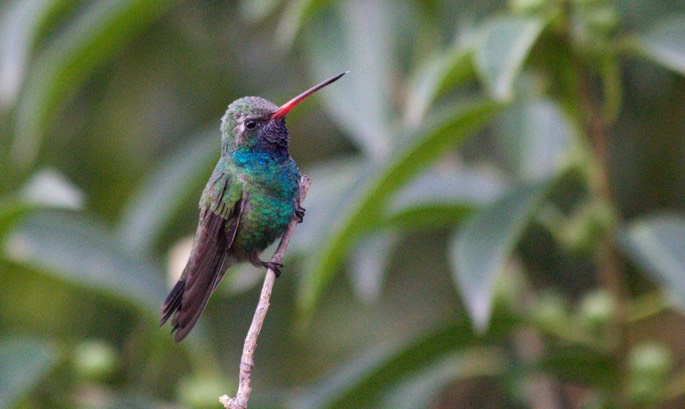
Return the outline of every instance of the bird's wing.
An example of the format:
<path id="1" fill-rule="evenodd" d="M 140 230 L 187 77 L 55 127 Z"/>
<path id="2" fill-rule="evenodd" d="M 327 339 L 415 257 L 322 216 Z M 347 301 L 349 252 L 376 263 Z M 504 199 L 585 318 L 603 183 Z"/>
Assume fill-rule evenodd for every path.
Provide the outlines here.
<path id="1" fill-rule="evenodd" d="M 199 225 L 195 237 L 191 254 L 181 277 L 167 297 L 162 307 L 161 322 L 162 326 L 172 315 L 172 332 L 176 330 L 175 339 L 178 343 L 184 339 L 196 323 L 207 304 L 208 300 L 228 267 L 227 256 L 238 228 L 243 207 L 243 186 L 240 181 L 226 173 L 220 173 L 210 180 L 202 196 Z"/>

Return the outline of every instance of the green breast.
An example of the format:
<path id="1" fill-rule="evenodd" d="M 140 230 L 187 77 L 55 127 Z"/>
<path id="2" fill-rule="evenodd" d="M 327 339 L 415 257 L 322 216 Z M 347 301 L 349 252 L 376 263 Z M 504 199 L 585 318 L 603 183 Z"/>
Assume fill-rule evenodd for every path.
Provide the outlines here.
<path id="1" fill-rule="evenodd" d="M 233 244 L 246 253 L 263 250 L 283 234 L 295 211 L 295 199 L 299 194 L 299 170 L 289 156 L 280 157 L 270 152 L 236 151 L 232 158 L 236 173 L 243 182 L 247 202 L 242 214 L 239 229 Z"/>

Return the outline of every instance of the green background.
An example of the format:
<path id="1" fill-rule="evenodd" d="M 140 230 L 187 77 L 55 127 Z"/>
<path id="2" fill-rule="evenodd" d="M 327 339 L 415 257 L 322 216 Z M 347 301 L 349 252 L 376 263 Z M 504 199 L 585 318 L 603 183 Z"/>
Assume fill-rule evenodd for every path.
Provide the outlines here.
<path id="1" fill-rule="evenodd" d="M 197 200 L 219 154 L 219 120 L 231 100 L 254 94 L 280 104 L 319 81 L 348 69 L 351 73 L 299 106 L 288 117 L 292 156 L 313 181 L 304 222 L 295 231 L 257 350 L 250 408 L 676 408 L 685 406 L 685 169 L 685 6 L 678 0 L 361 1 L 281 1 L 7 0 L 0 2 L 0 408 L 219 408 L 218 396 L 235 393 L 242 344 L 256 304 L 263 272 L 249 266 L 230 270 L 191 336 L 179 346 L 158 323 L 159 307 L 185 261 L 183 255 L 197 223 Z"/>

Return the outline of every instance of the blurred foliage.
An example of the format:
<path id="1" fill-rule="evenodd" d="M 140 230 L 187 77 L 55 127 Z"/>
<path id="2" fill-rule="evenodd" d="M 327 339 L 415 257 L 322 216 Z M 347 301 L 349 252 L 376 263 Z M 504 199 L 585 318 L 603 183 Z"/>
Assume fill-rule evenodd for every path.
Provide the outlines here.
<path id="1" fill-rule="evenodd" d="M 158 310 L 169 284 L 184 262 L 183 246 L 195 229 L 198 196 L 219 154 L 219 119 L 228 103 L 244 95 L 260 95 L 278 104 L 325 77 L 350 69 L 350 74 L 289 115 L 292 155 L 313 180 L 305 221 L 296 231 L 283 277 L 278 282 L 256 357 L 251 408 L 680 408 L 685 406 L 685 171 L 685 6 L 677 0 L 382 1 L 246 0 L 242 2 L 9 0 L 0 2 L 0 340 L 0 408 L 219 408 L 218 395 L 234 392 L 242 343 L 256 303 L 260 273 L 249 267 L 231 270 L 191 337 L 179 346 L 157 325 Z"/>

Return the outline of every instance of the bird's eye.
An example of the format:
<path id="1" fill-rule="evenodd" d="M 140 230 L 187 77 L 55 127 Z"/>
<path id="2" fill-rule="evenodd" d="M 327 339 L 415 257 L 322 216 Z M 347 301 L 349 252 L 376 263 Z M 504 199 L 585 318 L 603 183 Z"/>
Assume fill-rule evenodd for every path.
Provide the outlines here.
<path id="1" fill-rule="evenodd" d="M 257 125 L 257 123 L 256 122 L 252 120 L 249 120 L 245 122 L 245 127 L 250 130 L 255 128 Z"/>

